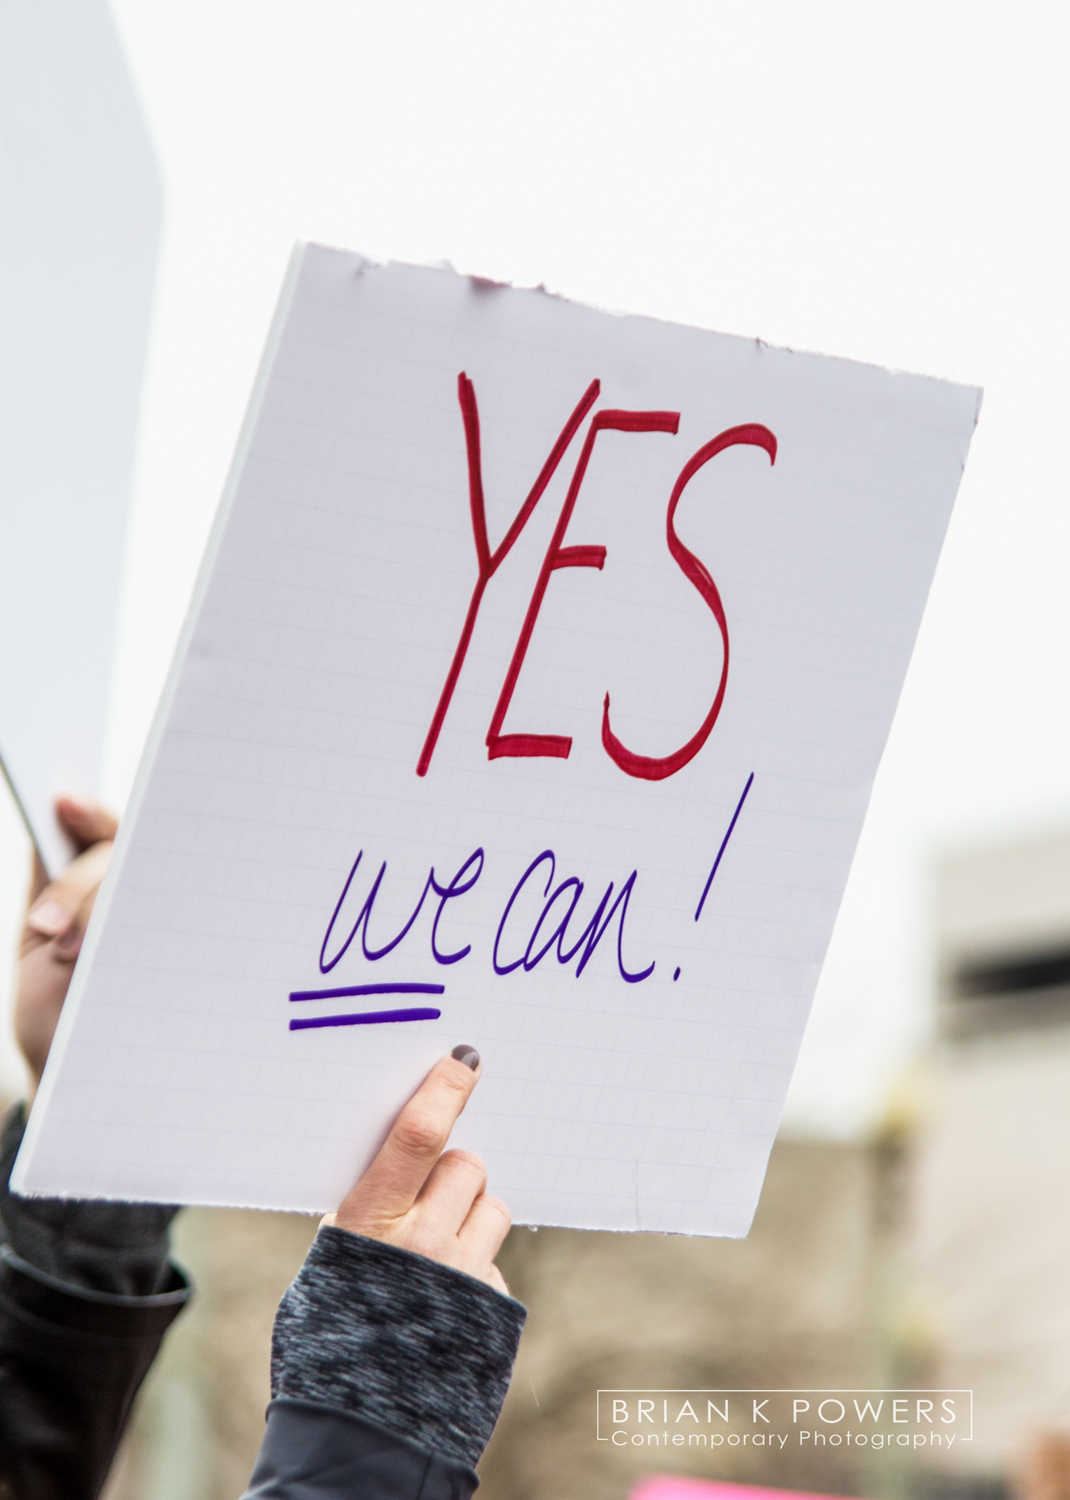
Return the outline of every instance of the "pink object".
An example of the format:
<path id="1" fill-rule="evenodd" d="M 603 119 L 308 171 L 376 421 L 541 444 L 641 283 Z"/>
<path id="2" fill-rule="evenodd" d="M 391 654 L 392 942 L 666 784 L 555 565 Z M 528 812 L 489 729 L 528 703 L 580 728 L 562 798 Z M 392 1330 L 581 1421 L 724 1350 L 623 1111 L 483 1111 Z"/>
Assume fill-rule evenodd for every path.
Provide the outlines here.
<path id="1" fill-rule="evenodd" d="M 642 1480 L 630 1491 L 629 1500 L 839 1500 L 839 1497 L 831 1497 L 808 1492 L 769 1488 L 725 1482 L 661 1476 L 652 1476 Z"/>

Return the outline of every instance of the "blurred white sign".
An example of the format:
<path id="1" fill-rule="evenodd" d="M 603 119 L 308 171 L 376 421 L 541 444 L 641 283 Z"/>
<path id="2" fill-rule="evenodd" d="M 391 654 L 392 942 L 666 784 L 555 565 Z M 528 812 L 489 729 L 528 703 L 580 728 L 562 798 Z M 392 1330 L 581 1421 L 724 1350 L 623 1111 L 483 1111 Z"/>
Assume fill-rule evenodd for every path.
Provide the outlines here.
<path id="1" fill-rule="evenodd" d="M 13 1180 L 19 1190 L 312 1210 L 335 1207 L 434 1058 L 460 1041 L 479 1047 L 487 1070 L 455 1138 L 487 1157 L 492 1184 L 523 1222 L 729 1235 L 747 1232 L 801 1035 L 976 420 L 979 391 L 634 317 L 612 316 L 545 295 L 311 247 L 296 256 L 182 644 Z"/>
<path id="2" fill-rule="evenodd" d="M 42 856 L 54 872 L 70 855 L 50 806 L 56 791 L 97 792 L 110 687 L 113 647 L 140 393 L 161 212 L 161 193 L 147 135 L 104 0 L 0 0 L 0 198 L 5 208 L 0 247 L 0 752 Z"/>

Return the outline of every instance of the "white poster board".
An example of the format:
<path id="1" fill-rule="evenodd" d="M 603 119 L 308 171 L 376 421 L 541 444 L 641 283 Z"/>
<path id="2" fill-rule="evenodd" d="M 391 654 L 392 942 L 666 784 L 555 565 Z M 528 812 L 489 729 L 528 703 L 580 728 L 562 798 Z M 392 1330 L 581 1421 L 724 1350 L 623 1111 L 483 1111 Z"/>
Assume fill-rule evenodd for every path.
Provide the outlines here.
<path id="1" fill-rule="evenodd" d="M 56 792 L 97 794 L 112 674 L 113 648 L 161 212 L 161 190 L 145 127 L 105 0 L 0 2 L 0 196 L 4 217 L 0 258 L 0 752 L 33 835 L 49 869 L 57 873 L 72 853 L 51 811 Z"/>
<path id="2" fill-rule="evenodd" d="M 294 259 L 189 622 L 13 1179 L 19 1191 L 317 1210 L 335 1207 L 432 1061 L 460 1041 L 480 1048 L 486 1073 L 454 1137 L 487 1158 L 491 1183 L 521 1222 L 730 1235 L 745 1234 L 978 413 L 979 391 L 635 317 L 612 316 L 545 295 L 309 246 Z"/>

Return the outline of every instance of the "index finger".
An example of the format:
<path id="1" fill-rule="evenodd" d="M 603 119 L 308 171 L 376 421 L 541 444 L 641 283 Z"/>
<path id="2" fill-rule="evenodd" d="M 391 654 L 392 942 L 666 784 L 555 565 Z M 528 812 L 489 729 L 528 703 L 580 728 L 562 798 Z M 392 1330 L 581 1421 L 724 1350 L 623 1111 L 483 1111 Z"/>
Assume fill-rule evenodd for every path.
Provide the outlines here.
<path id="1" fill-rule="evenodd" d="M 36 894 L 26 918 L 25 929 L 41 938 L 55 937 L 70 925 L 88 895 L 99 886 L 106 871 L 110 855 L 111 844 L 102 843 L 95 845 L 72 861 L 58 878 Z"/>
<path id="2" fill-rule="evenodd" d="M 451 1131 L 478 1081 L 480 1070 L 479 1053 L 463 1044 L 439 1061 L 399 1115 L 374 1161 L 340 1206 L 335 1223 L 365 1234 L 387 1221 L 396 1219 L 408 1212 L 445 1147 Z"/>

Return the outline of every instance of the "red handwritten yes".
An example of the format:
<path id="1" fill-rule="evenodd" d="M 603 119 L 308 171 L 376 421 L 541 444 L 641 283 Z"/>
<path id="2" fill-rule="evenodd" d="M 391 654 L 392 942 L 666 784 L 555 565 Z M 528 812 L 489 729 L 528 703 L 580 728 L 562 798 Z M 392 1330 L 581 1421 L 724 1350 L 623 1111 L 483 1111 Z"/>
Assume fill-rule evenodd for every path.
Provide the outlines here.
<path id="1" fill-rule="evenodd" d="M 604 410 L 594 415 L 540 570 L 487 734 L 488 757 L 569 757 L 571 736 L 501 733 L 552 572 L 565 567 L 604 567 L 607 550 L 601 546 L 563 546 L 564 540 L 599 431 L 678 433 L 679 412 Z M 470 509 L 478 573 L 461 634 L 417 766 L 417 775 L 426 776 L 470 643 L 485 588 L 521 534 L 580 426 L 600 395 L 600 382 L 592 381 L 565 424 L 532 487 L 499 546 L 492 553 L 488 540 L 483 487 L 478 409 L 473 384 L 463 372 L 458 378 L 458 392 L 466 438 Z M 675 531 L 674 518 L 682 494 L 697 471 L 724 449 L 740 444 L 762 447 L 774 464 L 778 447 L 773 433 L 760 424 L 746 424 L 725 430 L 698 449 L 682 468 L 671 493 L 666 519 L 667 544 L 671 555 L 716 619 L 723 642 L 722 671 L 713 704 L 695 734 L 673 753 L 663 757 L 645 757 L 627 749 L 612 731 L 609 720 L 609 693 L 604 700 L 601 741 L 609 756 L 626 774 L 645 780 L 661 780 L 676 773 L 700 752 L 718 717 L 725 694 L 729 662 L 728 626 L 719 591 L 704 563 L 686 548 Z"/>

